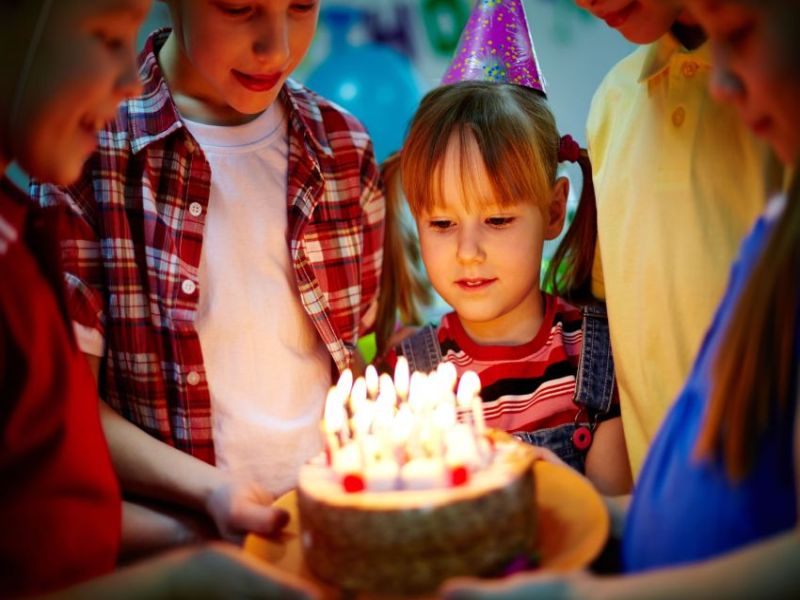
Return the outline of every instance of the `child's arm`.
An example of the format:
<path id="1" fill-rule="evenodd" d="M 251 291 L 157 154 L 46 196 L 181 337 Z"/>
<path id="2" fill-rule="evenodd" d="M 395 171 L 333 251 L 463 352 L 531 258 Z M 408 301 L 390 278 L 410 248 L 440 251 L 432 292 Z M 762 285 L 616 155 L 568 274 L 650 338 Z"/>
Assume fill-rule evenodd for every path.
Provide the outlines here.
<path id="1" fill-rule="evenodd" d="M 593 442 L 586 456 L 585 473 L 601 494 L 612 496 L 628 494 L 632 488 L 632 476 L 623 431 L 621 417 L 616 417 L 611 419 L 600 422 L 595 429 Z"/>
<path id="2" fill-rule="evenodd" d="M 115 469 L 124 491 L 148 498 L 170 502 L 207 514 L 212 518 L 222 536 L 232 541 L 239 541 L 247 531 L 272 536 L 288 523 L 288 513 L 271 505 L 273 498 L 267 491 L 254 483 L 237 481 L 221 470 L 154 438 L 101 402 L 101 419 Z M 183 529 L 167 529 L 156 530 L 168 533 L 173 530 L 179 538 L 172 540 L 151 540 L 153 544 L 174 545 L 183 541 Z"/>

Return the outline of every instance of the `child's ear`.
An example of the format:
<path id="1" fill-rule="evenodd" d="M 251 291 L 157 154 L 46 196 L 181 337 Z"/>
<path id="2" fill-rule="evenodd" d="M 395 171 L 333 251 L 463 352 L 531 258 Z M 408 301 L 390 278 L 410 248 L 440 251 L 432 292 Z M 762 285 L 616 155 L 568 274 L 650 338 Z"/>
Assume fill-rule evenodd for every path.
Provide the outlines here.
<path id="1" fill-rule="evenodd" d="M 556 238 L 562 231 L 566 215 L 566 206 L 569 193 L 569 180 L 565 177 L 559 177 L 554 184 L 550 201 L 546 214 L 547 222 L 545 225 L 545 239 L 550 240 Z"/>

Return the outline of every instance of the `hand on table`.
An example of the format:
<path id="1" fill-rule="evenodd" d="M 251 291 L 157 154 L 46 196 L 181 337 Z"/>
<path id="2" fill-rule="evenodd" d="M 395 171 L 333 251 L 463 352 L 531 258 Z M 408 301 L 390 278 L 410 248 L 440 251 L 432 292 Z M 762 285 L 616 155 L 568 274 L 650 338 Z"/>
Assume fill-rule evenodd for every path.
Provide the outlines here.
<path id="1" fill-rule="evenodd" d="M 270 493 L 256 483 L 230 481 L 215 488 L 209 496 L 206 502 L 207 511 L 215 523 L 222 537 L 233 542 L 240 543 L 246 533 L 252 532 L 260 535 L 269 536 L 277 534 L 288 524 L 289 516 L 285 510 L 271 506 L 274 499 Z"/>

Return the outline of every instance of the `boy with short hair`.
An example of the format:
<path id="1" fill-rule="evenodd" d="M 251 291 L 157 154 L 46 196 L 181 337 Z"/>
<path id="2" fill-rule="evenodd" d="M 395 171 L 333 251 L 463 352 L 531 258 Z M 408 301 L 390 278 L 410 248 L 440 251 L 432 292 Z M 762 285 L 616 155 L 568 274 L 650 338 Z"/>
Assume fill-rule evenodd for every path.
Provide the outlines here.
<path id="1" fill-rule="evenodd" d="M 611 69 L 594 96 L 588 120 L 588 143 L 593 167 L 598 213 L 598 251 L 594 276 L 594 294 L 606 299 L 619 388 L 624 431 L 634 474 L 638 476 L 647 448 L 686 377 L 726 284 L 729 268 L 740 243 L 764 205 L 763 169 L 766 151 L 746 130 L 730 107 L 716 105 L 709 96 L 710 57 L 704 34 L 679 0 L 576 0 L 581 5 L 632 41 L 643 45 Z"/>
<path id="2" fill-rule="evenodd" d="M 348 367 L 358 336 L 371 326 L 380 272 L 384 208 L 382 189 L 368 134 L 355 118 L 287 77 L 306 53 L 316 28 L 319 0 L 263 0 L 245 3 L 204 0 L 167 0 L 175 29 L 152 33 L 139 60 L 145 92 L 122 105 L 115 122 L 101 134 L 101 143 L 78 184 L 63 189 L 33 184 L 32 192 L 44 205 L 66 202 L 77 218 L 64 246 L 70 311 L 84 351 L 99 369 L 101 397 L 120 414 L 103 407 L 104 426 L 124 488 L 148 496 L 180 503 L 212 513 L 220 530 L 232 537 L 258 526 L 273 495 L 293 487 L 298 467 L 321 448 L 318 424 L 333 369 Z"/>

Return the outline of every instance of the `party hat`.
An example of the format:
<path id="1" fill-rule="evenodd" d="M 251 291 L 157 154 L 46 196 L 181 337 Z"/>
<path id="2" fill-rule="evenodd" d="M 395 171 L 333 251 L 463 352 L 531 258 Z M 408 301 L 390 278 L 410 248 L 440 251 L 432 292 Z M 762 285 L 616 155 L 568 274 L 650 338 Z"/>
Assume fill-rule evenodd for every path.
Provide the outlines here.
<path id="1" fill-rule="evenodd" d="M 460 39 L 455 56 L 441 83 L 447 84 L 468 80 L 492 81 L 522 85 L 546 94 L 544 79 L 540 72 L 522 0 L 477 0 Z"/>

